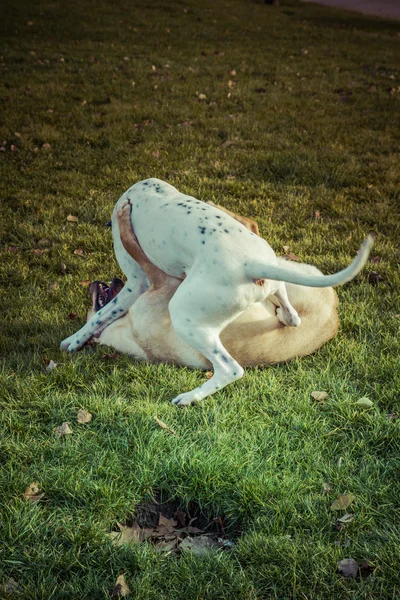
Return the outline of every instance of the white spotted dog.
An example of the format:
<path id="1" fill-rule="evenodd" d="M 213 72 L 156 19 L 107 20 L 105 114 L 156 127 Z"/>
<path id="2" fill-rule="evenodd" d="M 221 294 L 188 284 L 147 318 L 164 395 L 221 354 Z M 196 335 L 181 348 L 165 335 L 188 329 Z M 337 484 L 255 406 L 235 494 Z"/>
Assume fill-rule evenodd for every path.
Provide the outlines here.
<path id="1" fill-rule="evenodd" d="M 277 316 L 283 324 L 296 327 L 300 325 L 300 318 L 288 299 L 285 282 L 316 287 L 329 287 L 351 280 L 361 269 L 367 260 L 372 243 L 370 236 L 364 242 L 355 260 L 344 270 L 329 276 L 304 274 L 281 267 L 269 244 L 216 207 L 180 193 L 172 186 L 157 179 L 149 179 L 133 185 L 119 200 L 113 213 L 112 226 L 116 257 L 127 278 L 127 283 L 117 296 L 92 317 L 81 330 L 63 342 L 60 347 L 71 352 L 77 350 L 90 338 L 98 334 L 113 321 L 127 312 L 129 308 L 149 286 L 149 279 L 141 268 L 123 247 L 119 233 L 117 210 L 129 202 L 131 206 L 131 223 L 140 247 L 152 264 L 172 277 L 182 280 L 169 302 L 169 310 L 172 326 L 179 337 L 211 363 L 214 373 L 212 378 L 192 391 L 180 395 L 172 401 L 176 404 L 186 405 L 206 397 L 242 376 L 244 371 L 238 362 L 230 355 L 221 342 L 220 333 L 250 306 L 272 296 L 278 305 Z"/>
<path id="2" fill-rule="evenodd" d="M 276 305 L 268 298 L 247 308 L 241 315 L 227 326 L 221 335 L 223 345 L 242 367 L 275 364 L 312 353 L 337 334 L 339 322 L 337 311 L 337 294 L 333 288 L 312 288 L 299 285 L 286 284 L 290 301 L 301 316 L 302 326 L 297 328 L 282 325 L 276 315 Z M 151 287 L 132 305 L 127 314 L 112 323 L 104 329 L 96 341 L 149 362 L 167 362 L 202 369 L 210 369 L 212 365 L 207 359 L 182 340 L 176 333 L 172 325 L 168 305 L 182 281 L 166 274 L 153 265 L 142 251 L 132 230 L 130 215 L 130 205 L 126 204 L 117 211 L 121 239 L 125 249 L 143 269 L 151 282 Z M 90 287 L 92 298 L 92 308 L 88 314 L 88 319 L 114 297 L 116 290 L 124 284 L 115 278 L 109 287 L 101 282 L 93 282 Z M 315 267 L 299 263 L 291 263 L 291 268 L 301 273 L 322 274 Z M 252 231 L 258 233 L 258 226 L 253 220 L 228 213 Z M 278 258 L 278 263 L 284 266 L 289 264 L 282 258 Z"/>

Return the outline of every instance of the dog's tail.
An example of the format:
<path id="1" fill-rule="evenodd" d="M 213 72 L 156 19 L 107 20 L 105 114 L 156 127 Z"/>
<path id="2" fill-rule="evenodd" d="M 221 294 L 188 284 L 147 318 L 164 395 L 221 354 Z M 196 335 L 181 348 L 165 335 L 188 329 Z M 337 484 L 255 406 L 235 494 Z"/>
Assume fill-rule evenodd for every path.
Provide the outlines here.
<path id="1" fill-rule="evenodd" d="M 373 243 L 373 239 L 370 234 L 364 241 L 356 257 L 350 265 L 344 269 L 331 275 L 310 275 L 273 265 L 269 265 L 259 262 L 250 263 L 246 269 L 247 275 L 253 279 L 258 279 L 262 278 L 286 282 L 311 287 L 329 287 L 345 283 L 353 279 L 362 269 L 366 263 Z"/>

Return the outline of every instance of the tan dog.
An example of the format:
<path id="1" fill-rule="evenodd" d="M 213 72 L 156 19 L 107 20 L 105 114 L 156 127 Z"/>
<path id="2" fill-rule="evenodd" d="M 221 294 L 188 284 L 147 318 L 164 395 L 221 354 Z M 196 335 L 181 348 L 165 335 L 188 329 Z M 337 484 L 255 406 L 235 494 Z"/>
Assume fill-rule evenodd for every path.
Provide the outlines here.
<path id="1" fill-rule="evenodd" d="M 287 290 L 290 301 L 300 316 L 302 323 L 300 328 L 285 327 L 276 316 L 277 306 L 268 298 L 249 307 L 222 332 L 221 339 L 228 352 L 243 366 L 269 365 L 311 354 L 336 335 L 338 330 L 337 295 L 333 288 L 313 288 L 287 283 Z M 212 364 L 177 335 L 172 325 L 168 304 L 182 281 L 166 274 L 151 263 L 140 247 L 131 225 L 129 205 L 125 205 L 117 214 L 122 244 L 131 257 L 139 264 L 151 282 L 151 287 L 140 296 L 126 314 L 106 327 L 96 341 L 111 346 L 117 350 L 150 362 L 167 362 L 202 369 L 210 369 Z M 93 307 L 88 317 L 113 298 L 123 284 L 113 285 L 110 291 L 107 287 L 108 298 L 99 303 L 99 292 L 103 293 L 103 284 L 92 285 Z M 320 275 L 320 271 L 313 266 L 290 262 L 290 270 L 309 275 Z M 258 226 L 253 220 L 238 216 L 218 206 L 254 233 L 258 234 Z M 288 262 L 278 257 L 278 264 L 284 268 Z"/>

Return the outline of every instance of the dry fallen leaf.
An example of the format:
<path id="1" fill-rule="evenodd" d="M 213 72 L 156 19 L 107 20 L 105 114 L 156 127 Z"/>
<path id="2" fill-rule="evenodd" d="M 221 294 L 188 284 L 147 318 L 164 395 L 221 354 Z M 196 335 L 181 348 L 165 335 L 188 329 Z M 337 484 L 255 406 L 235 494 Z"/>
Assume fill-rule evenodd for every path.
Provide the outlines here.
<path id="1" fill-rule="evenodd" d="M 293 261 L 300 261 L 300 258 L 298 256 L 291 252 L 288 252 L 285 256 L 286 259 Z"/>
<path id="2" fill-rule="evenodd" d="M 120 574 L 117 578 L 116 583 L 114 588 L 111 592 L 111 597 L 126 597 L 131 593 L 129 588 L 126 582 L 123 574 Z"/>
<path id="3" fill-rule="evenodd" d="M 212 371 L 207 371 L 205 374 L 205 375 L 207 379 L 211 379 L 214 374 L 214 372 Z"/>
<path id="4" fill-rule="evenodd" d="M 324 493 L 328 493 L 332 491 L 331 485 L 327 482 L 324 482 L 323 485 L 323 491 Z"/>
<path id="5" fill-rule="evenodd" d="M 172 551 L 177 545 L 179 541 L 179 537 L 173 537 L 173 539 L 169 541 L 162 540 L 156 544 L 155 549 L 158 552 L 164 552 L 164 553 Z"/>
<path id="6" fill-rule="evenodd" d="M 176 527 L 177 527 L 177 522 L 176 520 L 172 518 L 170 519 L 160 514 L 159 517 L 158 529 L 159 533 L 170 533 L 174 532 Z"/>
<path id="7" fill-rule="evenodd" d="M 338 562 L 338 571 L 345 577 L 355 578 L 358 574 L 358 566 L 357 562 L 353 559 L 352 558 L 348 558 L 342 560 Z"/>
<path id="8" fill-rule="evenodd" d="M 51 149 L 51 145 L 48 143 L 44 143 L 42 146 L 43 149 L 47 150 Z"/>
<path id="9" fill-rule="evenodd" d="M 107 535 L 112 541 L 114 545 L 119 546 L 126 544 L 135 543 L 140 543 L 146 539 L 146 535 L 144 530 L 135 522 L 131 527 L 127 526 L 117 523 L 120 531 L 113 531 L 107 534 Z"/>
<path id="10" fill-rule="evenodd" d="M 173 434 L 174 435 L 176 435 L 176 432 L 165 424 L 164 422 L 157 418 L 157 416 L 154 416 L 154 419 L 157 424 L 163 429 Z"/>
<path id="11" fill-rule="evenodd" d="M 84 250 L 80 248 L 74 250 L 74 254 L 82 257 L 84 256 Z"/>
<path id="12" fill-rule="evenodd" d="M 327 398 L 329 394 L 327 392 L 321 391 L 314 391 L 312 392 L 311 393 L 311 397 L 317 402 L 323 402 Z"/>
<path id="13" fill-rule="evenodd" d="M 65 422 L 61 424 L 63 425 L 57 427 L 53 430 L 56 435 L 60 437 L 65 436 L 63 435 L 68 435 L 73 433 L 69 426 L 70 425 L 66 422 Z"/>
<path id="14" fill-rule="evenodd" d="M 39 493 L 40 489 L 39 483 L 37 482 L 32 482 L 26 489 L 24 493 L 24 498 L 29 501 L 33 503 L 37 503 L 38 502 L 44 497 L 44 493 Z"/>
<path id="15" fill-rule="evenodd" d="M 90 280 L 83 280 L 79 282 L 79 286 L 80 285 L 84 287 L 86 287 L 90 285 Z"/>
<path id="16" fill-rule="evenodd" d="M 22 589 L 18 582 L 13 578 L 11 576 L 4 584 L 3 589 L 5 593 L 9 595 L 14 594 L 21 593 Z"/>
<path id="17" fill-rule="evenodd" d="M 201 556 L 207 554 L 211 551 L 219 550 L 220 546 L 216 541 L 207 536 L 203 535 L 194 538 L 189 536 L 182 541 L 179 547 L 179 549 L 183 552 L 191 551 L 193 554 Z"/>
<path id="18" fill-rule="evenodd" d="M 320 220 L 321 216 L 321 214 L 319 210 L 318 210 L 314 212 L 314 216 L 315 220 Z"/>
<path id="19" fill-rule="evenodd" d="M 107 353 L 102 356 L 102 360 L 117 360 L 122 355 L 118 352 L 113 352 L 115 353 Z"/>
<path id="20" fill-rule="evenodd" d="M 338 522 L 345 524 L 352 522 L 354 519 L 354 514 L 349 513 L 345 513 L 343 516 L 337 519 Z"/>
<path id="21" fill-rule="evenodd" d="M 72 215 L 68 215 L 66 220 L 69 222 L 78 222 L 78 217 Z"/>
<path id="22" fill-rule="evenodd" d="M 46 247 L 51 245 L 51 241 L 49 239 L 45 238 L 42 238 L 38 240 L 37 245 L 41 246 L 42 247 Z"/>
<path id="23" fill-rule="evenodd" d="M 333 502 L 331 506 L 331 510 L 340 510 L 345 509 L 354 501 L 355 497 L 353 494 L 339 494 L 335 501 Z"/>
<path id="24" fill-rule="evenodd" d="M 82 424 L 91 422 L 92 418 L 92 414 L 89 412 L 83 409 L 80 409 L 77 414 L 77 422 Z"/>
<path id="25" fill-rule="evenodd" d="M 357 401 L 356 404 L 359 406 L 366 408 L 370 408 L 373 406 L 373 402 L 368 398 L 367 397 L 363 397 Z"/>
<path id="26" fill-rule="evenodd" d="M 48 286 L 48 290 L 50 291 L 54 291 L 58 289 L 59 289 L 59 284 L 58 282 L 54 282 L 52 283 Z"/>
<path id="27" fill-rule="evenodd" d="M 56 363 L 52 360 L 50 360 L 45 369 L 48 373 L 53 371 L 53 370 L 57 368 L 57 363 Z"/>

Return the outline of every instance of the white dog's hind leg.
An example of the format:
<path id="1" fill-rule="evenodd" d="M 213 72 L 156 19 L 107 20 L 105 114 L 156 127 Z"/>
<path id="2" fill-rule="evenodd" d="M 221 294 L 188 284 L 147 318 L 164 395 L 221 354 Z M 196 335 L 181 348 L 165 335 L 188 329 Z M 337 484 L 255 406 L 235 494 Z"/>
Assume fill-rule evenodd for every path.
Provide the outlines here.
<path id="1" fill-rule="evenodd" d="M 297 327 L 301 324 L 301 320 L 297 312 L 291 304 L 287 295 L 286 287 L 284 283 L 279 283 L 278 289 L 274 295 L 278 300 L 280 304 L 280 308 L 277 309 L 277 316 L 280 322 L 287 326 Z"/>
<path id="2" fill-rule="evenodd" d="M 230 383 L 243 376 L 244 370 L 228 352 L 222 344 L 219 335 L 223 328 L 241 312 L 233 309 L 230 317 L 228 316 L 227 305 L 229 298 L 223 303 L 216 302 L 206 289 L 200 290 L 187 285 L 185 280 L 174 295 L 169 305 L 172 324 L 176 332 L 183 340 L 209 360 L 213 366 L 214 374 L 211 379 L 193 390 L 182 394 L 173 399 L 172 403 L 182 406 L 189 405 L 210 395 L 223 388 Z M 213 290 L 217 295 L 219 291 Z"/>

